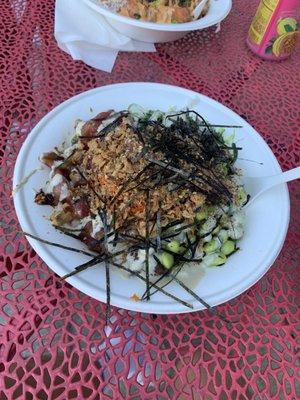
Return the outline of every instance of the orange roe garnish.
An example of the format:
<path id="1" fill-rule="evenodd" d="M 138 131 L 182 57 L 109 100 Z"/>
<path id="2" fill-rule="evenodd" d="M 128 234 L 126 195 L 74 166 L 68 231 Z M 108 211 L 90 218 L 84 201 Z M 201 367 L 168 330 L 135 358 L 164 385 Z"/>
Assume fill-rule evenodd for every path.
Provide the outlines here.
<path id="1" fill-rule="evenodd" d="M 139 301 L 140 301 L 141 297 L 140 299 L 140 295 L 139 297 L 135 292 L 131 297 L 130 295 L 130 299 L 136 302 Z"/>

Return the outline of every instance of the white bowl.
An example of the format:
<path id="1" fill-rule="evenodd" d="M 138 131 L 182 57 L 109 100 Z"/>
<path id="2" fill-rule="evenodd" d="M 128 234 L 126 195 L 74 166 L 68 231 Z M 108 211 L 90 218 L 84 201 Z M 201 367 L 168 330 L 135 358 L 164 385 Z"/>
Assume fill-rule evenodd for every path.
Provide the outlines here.
<path id="1" fill-rule="evenodd" d="M 146 108 L 167 111 L 171 106 L 178 110 L 190 107 L 201 113 L 206 120 L 219 124 L 243 126 L 235 131 L 236 142 L 241 146 L 237 166 L 245 172 L 245 176 L 270 176 L 282 172 L 277 160 L 264 140 L 246 121 L 229 109 L 214 100 L 192 91 L 173 86 L 153 83 L 122 83 L 93 89 L 75 96 L 56 107 L 40 121 L 27 137 L 18 156 L 15 166 L 13 187 L 28 180 L 14 197 L 15 208 L 22 230 L 47 240 L 83 250 L 85 246 L 71 237 L 63 235 L 56 231 L 45 216 L 50 214 L 51 206 L 40 206 L 33 202 L 34 193 L 43 186 L 49 175 L 48 169 L 40 170 L 29 178 L 31 172 L 40 167 L 39 156 L 60 144 L 73 129 L 75 119 L 88 120 L 100 111 L 111 109 L 123 110 L 133 103 L 137 103 Z M 284 242 L 289 222 L 289 197 L 286 183 L 270 189 L 253 202 L 246 210 L 246 228 L 244 237 L 239 242 L 240 250 L 230 257 L 222 268 L 207 268 L 203 277 L 192 289 L 212 306 L 224 303 L 248 289 L 264 275 L 276 259 Z M 111 304 L 120 307 L 136 311 L 161 314 L 171 314 L 191 311 L 187 307 L 170 299 L 161 293 L 157 293 L 147 302 L 135 302 L 129 298 L 135 293 L 141 296 L 145 289 L 145 283 L 135 278 L 126 279 L 114 268 L 111 274 Z M 51 269 L 61 276 L 72 271 L 74 267 L 91 259 L 87 256 L 44 244 L 28 237 L 28 240 L 34 249 Z M 101 301 L 106 301 L 105 269 L 102 265 L 88 269 L 68 279 L 68 282 L 81 291 Z M 174 282 L 165 289 L 174 295 L 192 304 L 195 311 L 204 307 Z M 248 162 L 253 159 L 260 162 Z M 229 128 L 228 135 L 233 132 Z"/>
<path id="2" fill-rule="evenodd" d="M 83 0 L 86 4 L 101 14 L 108 22 L 112 26 L 121 33 L 131 38 L 141 41 L 155 43 L 173 41 L 181 38 L 191 31 L 207 28 L 220 22 L 227 16 L 231 9 L 232 5 L 232 0 L 210 0 L 210 7 L 208 13 L 202 18 L 198 20 L 186 23 L 170 24 L 163 24 L 148 22 L 126 17 L 113 12 L 102 6 L 101 6 L 97 0 Z"/>

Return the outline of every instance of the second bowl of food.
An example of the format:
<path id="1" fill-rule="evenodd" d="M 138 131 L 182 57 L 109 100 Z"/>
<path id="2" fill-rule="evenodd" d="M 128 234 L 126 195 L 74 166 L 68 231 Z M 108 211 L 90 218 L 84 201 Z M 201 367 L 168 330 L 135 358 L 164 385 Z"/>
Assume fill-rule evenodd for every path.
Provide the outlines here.
<path id="1" fill-rule="evenodd" d="M 198 2 L 194 0 L 156 0 L 152 1 L 144 0 L 120 0 L 116 1 L 106 0 L 84 0 L 86 4 L 101 14 L 108 22 L 112 26 L 121 33 L 131 38 L 142 41 L 154 43 L 173 41 L 181 38 L 191 31 L 202 29 L 215 25 L 224 19 L 230 11 L 232 4 L 232 0 L 208 0 L 198 20 L 193 19 L 192 11 Z"/>

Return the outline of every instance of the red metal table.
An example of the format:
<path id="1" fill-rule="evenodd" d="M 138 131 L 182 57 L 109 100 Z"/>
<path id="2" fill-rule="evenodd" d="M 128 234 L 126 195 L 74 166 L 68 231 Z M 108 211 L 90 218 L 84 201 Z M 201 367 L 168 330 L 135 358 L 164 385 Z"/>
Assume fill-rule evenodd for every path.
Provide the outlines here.
<path id="1" fill-rule="evenodd" d="M 291 221 L 285 245 L 278 259 L 266 275 L 247 292 L 219 308 L 235 323 L 230 329 L 217 317 L 203 311 L 184 315 L 155 317 L 113 308 L 109 331 L 104 328 L 104 305 L 82 294 L 55 276 L 39 258 L 20 234 L 11 198 L 11 181 L 15 160 L 20 147 L 33 126 L 51 109 L 64 100 L 84 90 L 110 83 L 129 81 L 155 81 L 178 85 L 201 92 L 230 107 L 242 116 L 262 134 L 276 155 L 284 170 L 299 165 L 300 78 L 299 51 L 289 60 L 277 63 L 263 61 L 251 53 L 245 45 L 247 31 L 258 2 L 234 1 L 232 11 L 217 34 L 211 29 L 191 34 L 179 41 L 157 46 L 157 53 L 120 53 L 112 74 L 101 72 L 75 61 L 59 50 L 53 37 L 54 1 L 42 0 L 2 0 L 0 4 L 0 77 L 1 81 L 0 194 L 0 266 L 0 399 L 96 399 L 181 399 L 230 399 L 296 399 L 300 394 L 298 349 L 299 309 L 299 218 L 295 212 L 299 186 L 295 183 L 290 184 L 291 204 Z"/>

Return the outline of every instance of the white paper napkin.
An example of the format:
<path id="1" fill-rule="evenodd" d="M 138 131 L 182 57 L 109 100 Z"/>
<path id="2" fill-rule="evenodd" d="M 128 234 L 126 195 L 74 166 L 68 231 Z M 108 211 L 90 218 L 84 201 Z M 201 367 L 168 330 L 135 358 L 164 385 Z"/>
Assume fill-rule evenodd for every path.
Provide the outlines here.
<path id="1" fill-rule="evenodd" d="M 71 55 L 74 60 L 81 60 L 90 66 L 107 72 L 111 72 L 119 51 L 139 51 L 154 52 L 155 48 L 154 44 L 134 40 L 120 33 L 113 28 L 101 14 L 89 7 L 81 0 L 56 0 L 55 17 L 55 37 L 60 48 L 64 51 Z"/>

